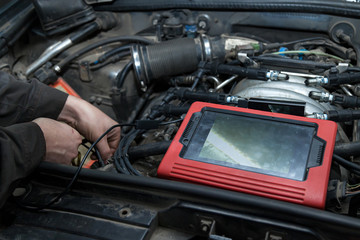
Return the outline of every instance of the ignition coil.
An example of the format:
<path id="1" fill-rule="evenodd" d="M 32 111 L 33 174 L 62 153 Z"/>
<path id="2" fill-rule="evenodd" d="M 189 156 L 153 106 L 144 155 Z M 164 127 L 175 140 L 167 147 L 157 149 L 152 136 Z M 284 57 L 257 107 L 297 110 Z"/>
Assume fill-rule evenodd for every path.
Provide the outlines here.
<path id="1" fill-rule="evenodd" d="M 337 122 L 347 122 L 360 119 L 360 110 L 355 110 L 345 109 L 343 110 L 330 110 L 323 113 L 313 113 L 313 114 L 308 116 L 309 118 L 313 118 L 327 120 L 331 120 Z"/>
<path id="2" fill-rule="evenodd" d="M 251 79 L 262 80 L 266 81 L 269 80 L 275 81 L 282 80 L 288 80 L 289 76 L 286 74 L 277 71 L 261 68 L 250 68 L 235 66 L 234 65 L 220 64 L 216 62 L 211 62 L 213 63 L 207 63 L 205 67 L 205 69 L 209 70 L 211 74 L 221 74 L 236 75 L 239 77 L 247 77 Z"/>
<path id="3" fill-rule="evenodd" d="M 336 94 L 333 94 L 322 92 L 311 91 L 309 94 L 309 97 L 320 102 L 328 102 L 334 104 L 338 104 L 344 107 L 351 108 L 353 108 L 360 107 L 360 98 L 355 96 L 344 96 Z"/>
<path id="4" fill-rule="evenodd" d="M 308 85 L 312 85 L 319 86 L 317 85 L 324 86 L 338 86 L 344 84 L 353 84 L 360 83 L 360 73 L 358 72 L 345 72 L 343 73 L 329 74 L 329 76 L 321 76 L 314 78 L 305 80 L 305 84 Z"/>

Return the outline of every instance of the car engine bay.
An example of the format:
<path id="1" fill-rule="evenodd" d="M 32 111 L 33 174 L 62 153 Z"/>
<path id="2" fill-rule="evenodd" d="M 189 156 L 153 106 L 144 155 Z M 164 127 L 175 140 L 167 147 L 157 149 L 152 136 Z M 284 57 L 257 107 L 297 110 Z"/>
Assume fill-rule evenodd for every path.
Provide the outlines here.
<path id="1" fill-rule="evenodd" d="M 231 224 L 218 228 L 216 235 L 213 230 L 215 222 L 231 222 L 231 207 L 221 206 L 221 199 L 215 200 L 213 204 L 224 207 L 223 212 L 228 212 L 229 219 L 216 219 L 217 209 L 210 210 L 213 217 L 200 217 L 207 214 L 196 214 L 196 220 L 199 224 L 186 229 L 179 227 L 181 220 L 172 218 L 187 213 L 190 217 L 195 203 L 198 196 L 192 192 L 188 198 L 189 203 L 183 203 L 157 217 L 163 228 L 173 228 L 180 232 L 172 232 L 174 239 L 338 239 L 349 224 L 349 239 L 357 239 L 360 203 L 360 26 L 358 3 L 341 2 L 336 11 L 326 10 L 326 4 L 319 4 L 311 10 L 311 2 L 301 3 L 298 10 L 287 11 L 282 1 L 274 2 L 279 8 L 267 8 L 257 1 L 252 6 L 231 10 L 232 4 L 220 6 L 212 1 L 207 5 L 202 1 L 170 3 L 166 5 L 163 1 L 157 1 L 153 4 L 142 1 L 137 5 L 128 1 L 63 1 L 51 4 L 43 0 L 29 1 L 11 1 L 14 5 L 8 4 L 9 9 L 1 13 L 1 33 L 10 33 L 1 37 L 0 70 L 13 74 L 21 81 L 33 78 L 86 100 L 123 125 L 121 129 L 122 137 L 118 148 L 112 159 L 81 160 L 92 144 L 83 140 L 84 148 L 74 166 L 87 166 L 83 180 L 76 183 L 77 192 L 69 194 L 68 199 L 82 196 L 87 181 L 92 181 L 93 186 L 86 193 L 116 197 L 117 189 L 99 190 L 101 184 L 106 185 L 105 175 L 109 175 L 113 185 L 119 184 L 124 188 L 126 201 L 140 202 L 131 193 L 134 177 L 145 183 L 140 195 L 144 195 L 167 180 L 158 177 L 158 169 L 186 114 L 195 101 L 336 122 L 337 130 L 331 168 L 323 177 L 329 176 L 324 209 L 315 209 L 269 198 L 262 200 L 271 205 L 256 210 L 254 215 L 268 217 L 278 210 L 273 206 L 283 205 L 281 217 L 272 219 L 286 230 L 271 230 L 266 220 L 257 222 L 256 229 L 239 231 L 236 235 L 237 221 L 251 229 L 252 224 L 243 219 L 235 221 Z M 22 201 L 37 204 L 39 197 L 60 192 L 75 172 L 74 167 L 55 166 L 44 164 L 39 176 L 49 184 L 41 194 L 42 180 L 34 180 L 34 186 L 25 188 L 30 191 Z M 301 229 L 301 216 L 296 224 L 284 227 L 285 215 L 290 219 L 301 211 L 330 219 L 342 218 L 327 226 L 337 233 L 326 234 L 327 225 L 315 217 L 307 222 L 305 226 L 319 225 L 321 230 Z M 96 210 L 96 200 L 94 202 L 78 201 L 72 203 L 76 213 Z M 122 239 L 169 239 L 169 235 L 162 236 L 158 229 L 148 233 Z M 230 191 L 201 185 L 193 185 L 194 192 L 210 188 L 231 202 L 232 196 Z M 149 198 L 150 209 L 160 209 L 169 203 L 162 196 Z M 163 191 L 178 197 L 182 190 L 176 191 L 190 182 L 175 181 L 174 188 L 163 186 Z M 136 211 L 124 203 L 121 209 L 122 219 L 136 215 Z M 83 233 L 84 239 L 111 239 L 111 235 L 98 238 Z M 21 210 L 22 219 L 32 218 L 34 213 Z M 11 221 L 3 228 L 4 236 L 14 236 L 8 231 Z M 117 184 L 116 175 L 123 177 L 124 182 Z M 259 196 L 250 196 L 250 201 L 257 203 Z M 272 144 L 261 143 L 262 137 L 256 136 L 260 146 Z M 51 11 L 57 8 L 64 8 L 58 14 Z M 22 220 L 21 225 L 30 224 L 31 220 Z M 343 226 L 336 230 L 337 222 L 343 222 Z M 210 197 L 205 194 L 206 202 L 211 205 Z M 49 201 L 50 197 L 43 197 L 40 201 Z M 154 210 L 145 214 L 154 217 Z M 52 180 L 51 173 L 60 176 Z M 86 210 L 87 203 L 93 210 Z M 100 216 L 94 213 L 90 215 L 95 218 Z M 65 216 L 58 221 L 67 221 Z M 148 210 L 138 210 L 143 213 Z"/>

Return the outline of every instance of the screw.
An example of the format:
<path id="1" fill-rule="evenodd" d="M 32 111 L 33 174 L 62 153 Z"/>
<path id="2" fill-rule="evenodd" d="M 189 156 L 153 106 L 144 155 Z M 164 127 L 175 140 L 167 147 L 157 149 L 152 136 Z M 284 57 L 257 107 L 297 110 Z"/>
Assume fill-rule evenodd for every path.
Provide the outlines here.
<path id="1" fill-rule="evenodd" d="M 54 68 L 54 70 L 58 73 L 62 72 L 61 71 L 61 70 L 60 66 L 56 65 Z"/>
<path id="2" fill-rule="evenodd" d="M 208 232 L 209 228 L 209 226 L 205 225 L 202 226 L 202 231 L 204 232 Z"/>
<path id="3" fill-rule="evenodd" d="M 199 28 L 204 29 L 206 28 L 207 24 L 205 21 L 201 20 L 200 22 L 199 20 L 198 26 Z"/>

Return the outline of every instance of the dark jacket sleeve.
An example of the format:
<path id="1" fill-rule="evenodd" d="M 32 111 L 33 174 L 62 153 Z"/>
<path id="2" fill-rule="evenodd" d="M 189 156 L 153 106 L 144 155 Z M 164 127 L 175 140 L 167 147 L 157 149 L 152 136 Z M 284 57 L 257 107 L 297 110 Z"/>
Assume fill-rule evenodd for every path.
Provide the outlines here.
<path id="1" fill-rule="evenodd" d="M 66 94 L 42 84 L 35 80 L 27 82 L 20 82 L 10 75 L 0 71 L 0 208 L 12 187 L 15 181 L 28 175 L 39 163 L 44 158 L 46 147 L 43 134 L 39 126 L 31 121 L 39 117 L 44 117 L 56 119 L 60 113 L 64 105 L 67 98 Z"/>
<path id="2" fill-rule="evenodd" d="M 0 127 L 0 151 L 1 155 L 0 164 L 0 207 L 2 206 L 13 188 L 16 181 L 29 175 L 44 157 L 46 145 L 43 134 L 39 126 L 32 122 L 16 124 L 7 127 Z"/>
<path id="3" fill-rule="evenodd" d="M 8 126 L 13 124 L 31 121 L 39 117 L 44 117 L 56 119 L 60 113 L 64 105 L 67 98 L 67 94 L 47 86 L 35 80 L 31 80 L 25 83 L 17 80 L 10 75 L 4 72 L 0 72 L 0 126 Z"/>

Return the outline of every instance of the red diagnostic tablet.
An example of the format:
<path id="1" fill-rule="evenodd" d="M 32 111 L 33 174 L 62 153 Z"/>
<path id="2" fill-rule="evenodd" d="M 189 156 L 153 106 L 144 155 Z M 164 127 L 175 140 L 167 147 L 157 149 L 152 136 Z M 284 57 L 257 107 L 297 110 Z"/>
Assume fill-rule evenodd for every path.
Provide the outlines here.
<path id="1" fill-rule="evenodd" d="M 181 126 L 163 159 L 158 169 L 158 176 L 164 178 L 203 184 L 276 199 L 324 209 L 333 150 L 335 142 L 337 126 L 334 122 L 269 112 L 206 103 L 196 102 L 190 108 Z"/>

